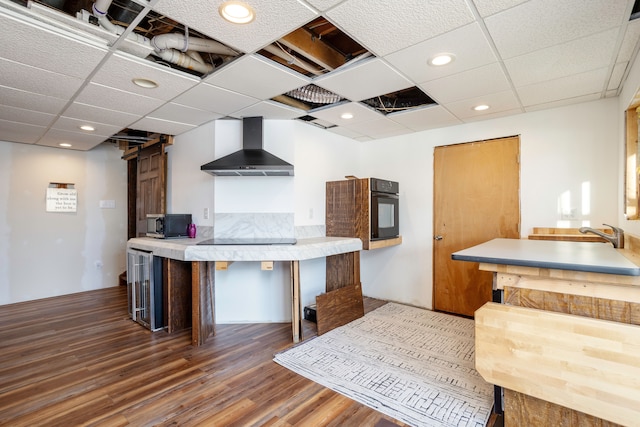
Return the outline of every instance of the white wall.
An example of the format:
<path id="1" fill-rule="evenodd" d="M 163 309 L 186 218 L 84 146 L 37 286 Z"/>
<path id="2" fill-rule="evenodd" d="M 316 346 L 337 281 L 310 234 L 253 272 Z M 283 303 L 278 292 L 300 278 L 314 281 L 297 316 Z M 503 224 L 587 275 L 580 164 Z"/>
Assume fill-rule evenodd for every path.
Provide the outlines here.
<path id="1" fill-rule="evenodd" d="M 215 177 L 200 171 L 200 165 L 238 150 L 242 144 L 242 122 L 235 120 L 219 120 L 214 126 L 209 124 L 176 137 L 174 145 L 170 148 L 169 194 L 172 212 L 194 212 L 195 225 L 215 225 L 210 221 L 203 221 L 201 213 L 204 206 L 215 206 L 211 213 L 270 212 L 294 213 L 296 226 L 324 225 L 325 181 L 342 178 L 346 175 L 359 173 L 359 157 L 361 143 L 323 131 L 310 125 L 293 121 L 264 120 L 264 149 L 294 165 L 295 177 Z M 262 271 L 258 262 L 233 263 L 227 271 L 216 272 L 216 319 L 218 323 L 285 321 L 290 320 L 289 264 L 280 262 L 274 264 L 274 271 Z M 323 259 L 301 262 L 302 302 L 306 305 L 315 301 L 315 296 L 325 290 L 325 264 Z"/>
<path id="2" fill-rule="evenodd" d="M 126 270 L 125 248 L 127 235 L 127 174 L 126 162 L 120 159 L 122 152 L 113 146 L 102 145 L 88 152 L 66 150 L 0 141 L 0 304 L 4 304 L 114 286 L 118 286 L 118 275 Z M 45 193 L 50 182 L 74 183 L 78 193 L 77 213 L 54 213 L 45 211 Z M 116 209 L 100 209 L 99 200 L 115 200 Z"/>
<path id="3" fill-rule="evenodd" d="M 461 125 L 365 143 L 364 160 L 369 175 L 400 182 L 400 223 L 403 245 L 362 253 L 362 270 L 363 291 L 366 295 L 431 308 L 432 304 L 433 252 L 433 148 L 439 146 L 516 135 L 521 137 L 521 236 L 527 236 L 535 226 L 581 226 L 584 222 L 596 226 L 604 222 L 616 225 L 619 207 L 618 199 L 619 156 L 622 143 L 618 128 L 618 104 L 616 98 Z M 571 206 L 577 208 L 577 220 L 569 222 L 564 221 L 558 208 L 560 197 L 568 191 L 571 195 Z M 583 183 L 590 183 L 589 213 L 582 213 Z"/>
<path id="4" fill-rule="evenodd" d="M 635 64 L 621 97 L 362 143 L 295 121 L 265 120 L 265 143 L 268 150 L 295 165 L 295 178 L 265 177 L 256 188 L 250 177 L 215 178 L 199 170 L 200 165 L 240 147 L 241 133 L 239 122 L 217 121 L 176 137 L 174 146 L 169 147 L 168 204 L 169 212 L 191 212 L 197 225 L 213 225 L 213 214 L 229 204 L 235 209 L 249 208 L 251 199 L 261 200 L 261 209 L 280 209 L 262 202 L 276 199 L 295 212 L 295 226 L 324 224 L 325 182 L 351 175 L 382 178 L 400 181 L 402 246 L 362 252 L 362 282 L 365 295 L 427 307 L 432 305 L 432 242 L 433 147 L 512 135 L 521 135 L 522 171 L 521 183 L 522 235 L 526 236 L 534 226 L 554 226 L 561 220 L 557 201 L 562 192 L 571 191 L 575 207 L 580 207 L 582 182 L 591 182 L 591 212 L 580 217 L 596 226 L 606 221 L 623 227 L 626 231 L 640 236 L 640 221 L 624 221 L 622 205 L 623 112 L 640 85 L 640 74 Z M 101 146 L 86 153 L 19 144 L 0 142 L 0 304 L 39 298 L 117 285 L 117 277 L 125 268 L 126 210 L 126 163 L 120 159 L 121 151 L 109 146 Z M 261 272 L 257 263 L 236 263 L 218 279 L 217 312 L 219 322 L 287 321 L 289 317 L 288 267 L 280 264 L 274 272 Z M 80 195 L 77 214 L 53 214 L 44 212 L 44 193 L 50 181 L 74 182 Z M 324 259 L 302 262 L 303 303 L 308 305 L 324 288 Z M 99 200 L 116 200 L 116 209 L 98 209 Z M 264 197 L 274 180 L 281 180 L 272 197 Z M 212 210 L 209 221 L 201 217 L 205 206 Z"/>
<path id="5" fill-rule="evenodd" d="M 370 176 L 400 181 L 400 220 L 403 245 L 361 253 L 363 291 L 364 295 L 432 308 L 433 148 L 437 146 L 515 135 L 521 137 L 521 236 L 527 236 L 535 226 L 579 226 L 586 223 L 596 226 L 604 222 L 615 224 L 619 211 L 618 194 L 620 142 L 618 99 L 598 101 L 440 129 L 364 143 L 358 143 L 302 123 L 287 121 L 265 121 L 265 148 L 295 165 L 295 178 L 270 177 L 266 178 L 215 178 L 197 171 L 214 182 L 216 212 L 225 212 L 224 205 L 238 211 L 256 207 L 249 202 L 255 197 L 266 211 L 279 212 L 279 206 L 294 210 L 296 225 L 324 224 L 325 181 L 343 179 L 345 175 Z M 282 321 L 289 319 L 288 268 L 283 262 L 272 272 L 260 272 L 258 263 L 235 263 L 228 271 L 217 274 L 216 301 L 218 322 Z M 198 141 L 192 140 L 192 133 L 179 136 L 172 150 L 188 147 L 189 155 L 180 158 L 200 158 L 204 164 L 210 158 L 200 154 L 200 144 L 216 139 L 216 158 L 240 148 L 241 130 L 239 123 L 218 121 L 215 132 Z M 324 289 L 325 265 L 322 259 L 302 263 L 303 303 L 308 304 Z M 570 207 L 576 208 L 576 219 L 568 222 L 559 210 L 560 197 L 568 192 L 571 196 Z M 590 184 L 588 213 L 582 213 L 583 185 L 586 181 Z M 176 155 L 173 165 L 183 178 L 193 173 L 182 174 L 183 166 Z M 180 206 L 173 202 L 174 212 L 188 209 L 190 205 Z M 211 194 L 194 195 L 190 198 L 210 200 Z M 280 203 L 267 205 L 270 197 Z M 187 180 L 180 183 L 194 189 Z"/>

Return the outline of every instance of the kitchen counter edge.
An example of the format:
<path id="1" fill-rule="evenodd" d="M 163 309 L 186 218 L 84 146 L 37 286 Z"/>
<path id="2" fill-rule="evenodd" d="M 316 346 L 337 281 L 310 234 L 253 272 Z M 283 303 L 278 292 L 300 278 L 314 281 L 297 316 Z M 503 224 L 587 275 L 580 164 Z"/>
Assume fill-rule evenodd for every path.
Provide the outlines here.
<path id="1" fill-rule="evenodd" d="M 158 239 L 141 237 L 130 239 L 127 243 L 127 249 L 136 249 L 151 252 L 157 256 L 183 261 L 299 261 L 358 251 L 362 251 L 362 242 L 359 238 L 336 237 L 324 237 L 300 238 L 295 245 L 196 245 L 206 238 L 186 239 Z"/>

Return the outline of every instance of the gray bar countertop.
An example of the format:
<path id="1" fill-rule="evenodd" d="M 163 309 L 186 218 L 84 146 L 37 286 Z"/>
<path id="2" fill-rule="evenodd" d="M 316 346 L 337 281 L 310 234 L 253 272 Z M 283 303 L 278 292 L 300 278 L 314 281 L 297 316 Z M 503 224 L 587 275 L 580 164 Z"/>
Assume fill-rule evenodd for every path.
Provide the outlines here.
<path id="1" fill-rule="evenodd" d="M 452 253 L 452 259 L 456 260 L 496 264 L 578 271 L 633 276 L 640 276 L 640 266 L 633 262 L 608 243 L 596 243 L 497 238 L 487 242 L 462 250 Z"/>

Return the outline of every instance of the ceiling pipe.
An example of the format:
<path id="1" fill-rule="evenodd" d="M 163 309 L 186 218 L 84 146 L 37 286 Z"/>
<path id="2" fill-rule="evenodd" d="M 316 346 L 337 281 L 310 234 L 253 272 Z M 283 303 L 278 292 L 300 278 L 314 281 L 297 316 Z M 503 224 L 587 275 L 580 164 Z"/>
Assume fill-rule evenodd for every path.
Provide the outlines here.
<path id="1" fill-rule="evenodd" d="M 131 31 L 127 36 L 127 39 L 149 46 L 154 47 L 155 55 L 166 61 L 184 68 L 196 71 L 202 74 L 208 74 L 214 70 L 214 66 L 206 63 L 198 52 L 203 52 L 229 56 L 238 56 L 237 52 L 216 41 L 198 38 L 190 38 L 185 35 L 175 33 L 158 35 L 151 39 Z M 110 21 L 106 14 L 113 0 L 96 0 L 92 7 L 92 13 L 98 20 L 101 27 L 114 34 L 120 35 L 124 33 L 125 28 Z"/>
<path id="2" fill-rule="evenodd" d="M 176 49 L 185 52 L 189 50 L 194 51 L 212 53 L 228 56 L 237 56 L 238 52 L 214 40 L 188 37 L 182 34 L 176 33 L 169 33 L 155 36 L 152 40 L 152 45 L 157 51 L 167 49 Z"/>
<path id="3" fill-rule="evenodd" d="M 193 70 L 205 74 L 209 73 L 214 70 L 213 66 L 202 61 L 195 58 L 194 57 L 181 52 L 175 49 L 166 49 L 164 50 L 157 51 L 153 54 L 164 60 L 184 68 Z"/>
<path id="4" fill-rule="evenodd" d="M 292 55 L 286 52 L 281 48 L 272 44 L 263 48 L 264 50 L 281 58 L 285 60 L 290 63 L 294 63 L 298 66 L 313 74 L 318 75 L 323 75 L 323 70 L 315 66 Z"/>

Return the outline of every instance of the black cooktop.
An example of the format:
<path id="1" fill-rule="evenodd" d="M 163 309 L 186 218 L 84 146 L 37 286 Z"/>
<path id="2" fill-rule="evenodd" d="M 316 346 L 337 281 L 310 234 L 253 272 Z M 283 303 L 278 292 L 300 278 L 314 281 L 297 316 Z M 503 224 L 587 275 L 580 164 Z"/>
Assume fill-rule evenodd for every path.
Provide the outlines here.
<path id="1" fill-rule="evenodd" d="M 215 238 L 199 242 L 198 245 L 292 245 L 296 244 L 296 238 Z"/>

